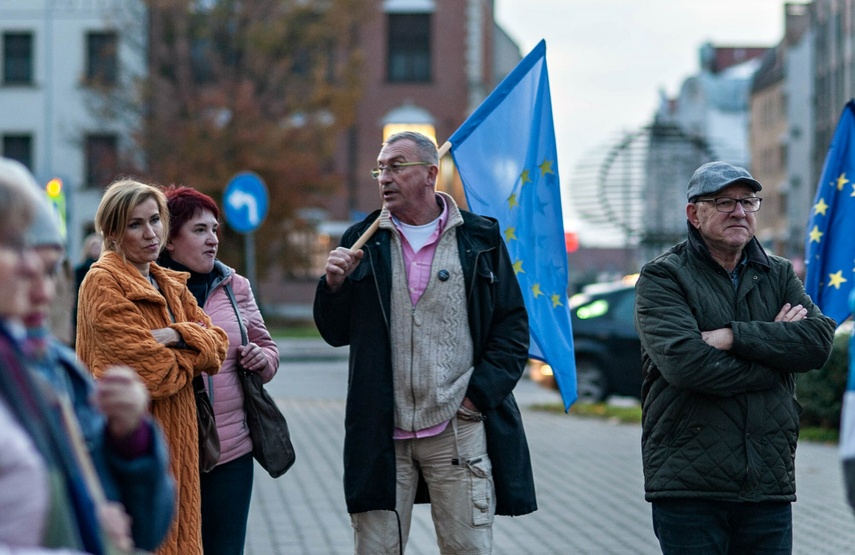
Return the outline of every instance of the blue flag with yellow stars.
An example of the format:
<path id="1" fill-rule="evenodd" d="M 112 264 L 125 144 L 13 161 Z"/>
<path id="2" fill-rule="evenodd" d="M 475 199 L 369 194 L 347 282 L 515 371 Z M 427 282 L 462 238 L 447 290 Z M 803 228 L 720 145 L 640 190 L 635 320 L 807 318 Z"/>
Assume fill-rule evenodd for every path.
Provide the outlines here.
<path id="1" fill-rule="evenodd" d="M 826 157 L 807 228 L 806 249 L 806 291 L 824 314 L 832 318 L 840 325 L 850 314 L 848 299 L 855 283 L 855 101 L 850 100 L 844 108 Z"/>
<path id="2" fill-rule="evenodd" d="M 552 367 L 566 410 L 577 398 L 575 363 L 567 295 L 568 273 L 555 138 L 544 41 L 541 41 L 498 86 L 450 138 L 450 149 L 462 181 L 469 209 L 473 212 L 497 218 L 524 296 L 530 324 L 530 357 L 544 361 Z"/>

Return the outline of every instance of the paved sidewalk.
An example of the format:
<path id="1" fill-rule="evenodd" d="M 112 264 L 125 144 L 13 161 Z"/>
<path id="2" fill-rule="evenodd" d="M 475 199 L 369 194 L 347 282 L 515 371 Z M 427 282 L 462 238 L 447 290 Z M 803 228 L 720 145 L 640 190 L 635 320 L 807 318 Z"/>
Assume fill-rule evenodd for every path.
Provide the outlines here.
<path id="1" fill-rule="evenodd" d="M 497 517 L 494 527 L 495 555 L 604 554 L 654 554 L 660 552 L 651 528 L 649 504 L 644 501 L 640 454 L 640 427 L 530 409 L 531 404 L 559 400 L 556 394 L 523 379 L 517 389 L 533 459 L 539 511 L 519 518 Z M 299 357 L 285 358 L 279 374 L 269 388 L 288 418 L 299 460 L 286 475 L 274 481 L 257 466 L 246 551 L 247 555 L 352 554 L 352 535 L 342 491 L 342 453 L 346 365 L 340 356 L 318 361 Z M 843 554 L 855 552 L 855 518 L 844 500 L 836 447 L 801 442 L 797 458 L 798 502 L 794 504 L 794 554 Z M 438 553 L 427 505 L 416 509 L 407 555 L 434 555 Z"/>
<path id="2" fill-rule="evenodd" d="M 343 347 L 339 348 L 331 346 L 322 340 L 318 339 L 290 339 L 288 340 L 281 340 L 277 343 L 280 353 L 280 359 L 287 365 L 295 362 L 308 361 L 337 360 L 346 360 L 348 356 L 348 347 Z"/>

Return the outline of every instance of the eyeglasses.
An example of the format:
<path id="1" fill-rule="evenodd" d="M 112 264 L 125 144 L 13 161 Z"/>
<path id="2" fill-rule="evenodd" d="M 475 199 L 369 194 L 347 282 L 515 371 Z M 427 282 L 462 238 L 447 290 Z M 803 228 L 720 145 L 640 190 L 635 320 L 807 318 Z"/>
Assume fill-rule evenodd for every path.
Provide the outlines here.
<path id="1" fill-rule="evenodd" d="M 399 174 L 405 167 L 416 166 L 433 165 L 428 162 L 397 162 L 391 164 L 388 166 L 378 166 L 370 171 L 372 178 L 376 179 L 380 177 L 384 171 L 388 171 L 394 174 Z"/>
<path id="2" fill-rule="evenodd" d="M 749 213 L 757 212 L 761 204 L 762 198 L 758 197 L 748 197 L 739 199 L 727 197 L 718 197 L 720 198 L 698 199 L 693 202 L 713 202 L 717 211 L 724 213 L 730 213 L 734 212 L 738 203 L 742 208 L 744 212 Z"/>

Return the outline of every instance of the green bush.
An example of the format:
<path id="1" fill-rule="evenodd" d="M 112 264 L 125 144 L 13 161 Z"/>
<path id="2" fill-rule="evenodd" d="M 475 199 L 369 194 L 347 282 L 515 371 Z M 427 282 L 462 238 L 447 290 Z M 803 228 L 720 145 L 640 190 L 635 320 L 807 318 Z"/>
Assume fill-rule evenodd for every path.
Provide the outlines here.
<path id="1" fill-rule="evenodd" d="M 797 397 L 804 410 L 801 416 L 801 426 L 816 426 L 824 428 L 839 429 L 841 409 L 848 375 L 848 361 L 849 341 L 853 331 L 852 321 L 848 321 L 839 327 L 835 333 L 831 357 L 821 369 L 802 374 L 798 374 L 796 378 L 797 390 Z"/>

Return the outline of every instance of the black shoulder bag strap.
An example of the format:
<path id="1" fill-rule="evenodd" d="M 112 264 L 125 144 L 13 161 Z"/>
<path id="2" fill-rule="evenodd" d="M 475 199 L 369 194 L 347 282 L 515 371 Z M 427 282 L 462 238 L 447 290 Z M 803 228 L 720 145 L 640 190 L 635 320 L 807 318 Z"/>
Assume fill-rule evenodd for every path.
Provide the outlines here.
<path id="1" fill-rule="evenodd" d="M 230 283 L 226 283 L 224 286 L 225 291 L 233 308 L 236 315 L 241 335 L 242 345 L 246 345 L 248 342 L 247 332 L 242 320 L 240 311 L 238 306 Z"/>

